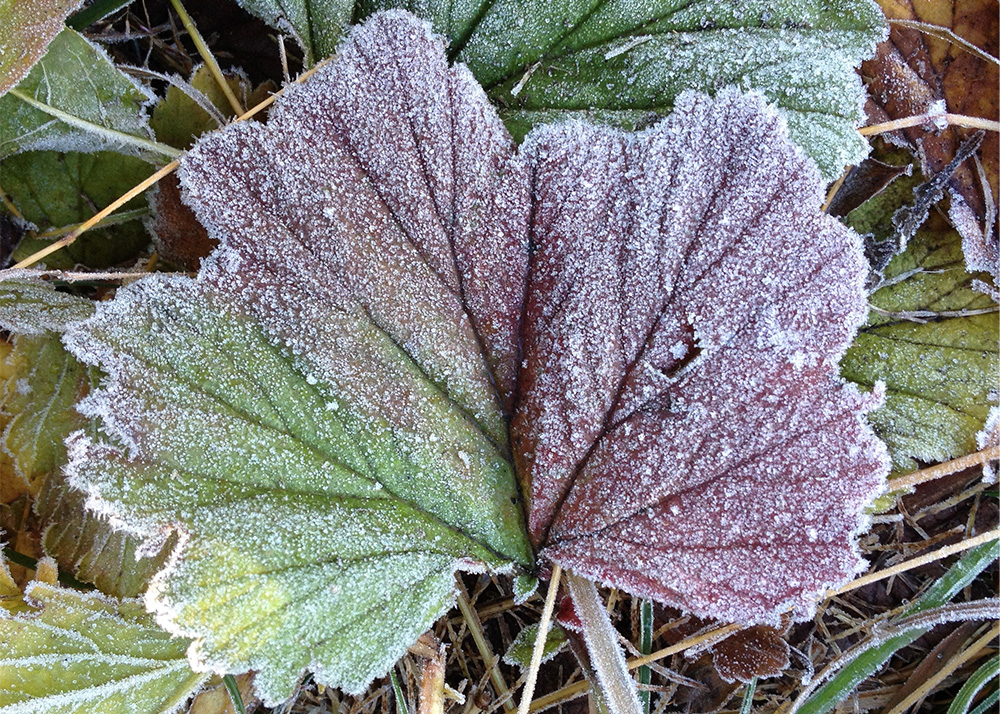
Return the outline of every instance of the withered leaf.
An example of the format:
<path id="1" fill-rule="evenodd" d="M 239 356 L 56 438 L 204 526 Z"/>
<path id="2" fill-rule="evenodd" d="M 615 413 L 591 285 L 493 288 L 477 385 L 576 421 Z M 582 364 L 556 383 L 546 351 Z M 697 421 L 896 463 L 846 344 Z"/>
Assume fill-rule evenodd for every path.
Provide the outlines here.
<path id="1" fill-rule="evenodd" d="M 519 151 L 468 69 L 448 66 L 443 47 L 424 24 L 401 12 L 386 12 L 354 31 L 334 61 L 275 103 L 266 125 L 238 124 L 201 140 L 181 163 L 183 194 L 219 245 L 195 279 L 152 277 L 122 290 L 66 339 L 79 358 L 102 365 L 111 378 L 86 407 L 125 448 L 80 438 L 73 444 L 72 478 L 99 511 L 155 541 L 172 529 L 184 534 L 181 548 L 146 597 L 166 625 L 196 639 L 190 656 L 216 671 L 259 670 L 255 685 L 268 703 L 289 695 L 301 670 L 312 670 L 319 682 L 361 691 L 448 606 L 455 568 L 538 571 L 534 553 L 592 578 L 702 614 L 746 622 L 772 622 L 786 606 L 802 616 L 822 587 L 848 579 L 862 563 L 851 539 L 885 471 L 885 450 L 862 422 L 877 397 L 863 396 L 837 376 L 836 363 L 865 313 L 865 266 L 858 237 L 818 211 L 822 194 L 816 166 L 788 142 L 784 121 L 756 94 L 681 95 L 673 117 L 639 135 L 574 123 L 540 129 Z M 528 501 L 525 529 L 515 474 Z"/>
<path id="2" fill-rule="evenodd" d="M 720 677 L 728 683 L 747 682 L 756 677 L 762 678 L 778 676 L 789 666 L 789 646 L 778 630 L 767 626 L 756 626 L 738 632 L 712 646 L 711 650 L 715 666 Z"/>
<path id="3" fill-rule="evenodd" d="M 931 3 L 908 0 L 878 0 L 890 23 L 890 38 L 879 45 L 875 57 L 862 64 L 862 74 L 867 78 L 869 91 L 868 114 L 874 123 L 928 113 L 942 107 L 948 112 L 995 120 L 999 112 L 997 86 L 1000 81 L 1000 66 L 990 56 L 998 51 L 998 19 L 996 5 L 992 0 L 958 0 L 952 3 Z M 997 244 L 998 167 L 1000 163 L 1000 147 L 995 140 L 985 141 L 975 161 L 966 161 L 949 179 L 956 225 L 963 235 L 970 270 L 997 272 Z M 890 137 L 912 149 L 920 157 L 922 173 L 932 177 L 946 168 L 973 130 L 950 127 L 940 130 L 932 126 L 918 126 L 894 132 Z M 946 35 L 950 31 L 968 46 Z M 893 19 L 919 25 L 892 23 Z"/>

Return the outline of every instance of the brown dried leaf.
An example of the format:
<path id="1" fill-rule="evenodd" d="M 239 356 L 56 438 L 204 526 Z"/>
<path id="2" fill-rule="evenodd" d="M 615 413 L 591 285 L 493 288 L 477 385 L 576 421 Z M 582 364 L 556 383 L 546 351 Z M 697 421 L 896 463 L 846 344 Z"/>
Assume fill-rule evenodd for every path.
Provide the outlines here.
<path id="1" fill-rule="evenodd" d="M 769 626 L 756 626 L 739 631 L 711 648 L 715 666 L 720 677 L 728 683 L 741 682 L 748 682 L 755 677 L 762 678 L 778 676 L 789 666 L 789 647 L 779 631 Z"/>
<path id="2" fill-rule="evenodd" d="M 862 64 L 862 72 L 867 77 L 870 98 L 867 107 L 870 119 L 877 122 L 928 113 L 936 102 L 944 102 L 947 112 L 996 120 L 998 115 L 998 86 L 1000 71 L 997 64 L 944 37 L 943 32 L 950 31 L 990 55 L 996 56 L 998 41 L 998 14 L 994 0 L 956 0 L 952 3 L 915 2 L 911 0 L 879 0 L 891 26 L 889 39 L 879 45 L 875 58 Z M 996 214 L 1000 144 L 994 138 L 984 142 L 977 158 L 982 172 L 974 161 L 966 162 L 949 181 L 952 197 L 958 197 L 971 213 L 961 221 L 964 239 L 986 249 L 984 255 L 996 256 Z M 916 151 L 921 160 L 923 173 L 931 177 L 947 166 L 972 130 L 952 127 L 937 132 L 933 127 L 919 126 L 896 132 L 892 138 Z M 893 18 L 936 26 L 928 31 L 892 23 Z M 996 271 L 995 265 L 969 265 L 972 269 Z M 967 253 L 981 253 L 971 246 Z"/>

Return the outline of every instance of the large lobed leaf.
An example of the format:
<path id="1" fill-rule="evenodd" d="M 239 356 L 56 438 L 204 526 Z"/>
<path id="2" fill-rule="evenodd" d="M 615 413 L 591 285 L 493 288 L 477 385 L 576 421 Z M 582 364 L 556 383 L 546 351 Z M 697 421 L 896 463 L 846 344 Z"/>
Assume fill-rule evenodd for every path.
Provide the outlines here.
<path id="1" fill-rule="evenodd" d="M 819 211 L 822 187 L 813 165 L 787 142 L 781 120 L 757 99 L 726 91 L 714 101 L 687 94 L 670 117 L 654 128 L 635 136 L 574 124 L 539 132 L 526 144 L 535 161 L 532 260 L 524 331 L 519 406 L 512 425 L 515 459 L 529 502 L 529 533 L 543 556 L 588 577 L 707 616 L 742 622 L 768 622 L 787 606 L 804 615 L 825 584 L 851 575 L 862 563 L 851 545 L 861 509 L 880 485 L 884 454 L 860 415 L 874 404 L 836 376 L 835 365 L 865 314 L 863 283 L 867 270 L 856 235 Z"/>
<path id="2" fill-rule="evenodd" d="M 862 521 L 859 511 L 883 481 L 885 451 L 861 421 L 874 402 L 838 378 L 835 364 L 865 312 L 865 267 L 857 236 L 817 212 L 821 198 L 817 170 L 787 139 L 783 120 L 758 96 L 685 94 L 671 119 L 637 136 L 575 123 L 542 130 L 519 152 L 468 69 L 448 66 L 443 47 L 426 26 L 403 12 L 377 14 L 341 47 L 336 61 L 277 101 L 266 125 L 238 124 L 201 140 L 180 166 L 186 198 L 220 246 L 195 280 L 154 276 L 124 289 L 66 337 L 79 358 L 102 365 L 110 380 L 86 405 L 119 445 L 78 437 L 69 469 L 94 508 L 155 543 L 176 530 L 184 541 L 146 596 L 165 627 L 196 639 L 189 654 L 203 666 L 226 672 L 258 668 L 257 687 L 269 703 L 289 695 L 301 670 L 312 669 L 318 682 L 358 691 L 387 668 L 451 601 L 455 568 L 536 570 L 528 535 L 543 556 L 586 575 L 702 614 L 748 622 L 773 621 L 786 606 L 801 614 L 822 587 L 849 578 L 861 565 L 851 537 Z M 528 497 L 526 530 L 513 466 Z"/>
<path id="3" fill-rule="evenodd" d="M 569 117 L 591 118 L 633 128 L 671 111 L 682 90 L 696 90 L 713 94 L 727 86 L 758 90 L 777 104 L 788 121 L 790 137 L 816 161 L 829 181 L 839 175 L 846 164 L 856 163 L 868 153 L 867 144 L 854 130 L 863 119 L 861 89 L 855 70 L 887 32 L 879 7 L 868 0 L 657 0 L 639 5 L 622 1 L 560 0 L 556 2 L 407 0 L 361 0 L 362 13 L 393 7 L 405 8 L 431 20 L 435 29 L 450 38 L 452 57 L 466 63 L 497 105 L 514 134 L 522 137 L 532 126 Z"/>

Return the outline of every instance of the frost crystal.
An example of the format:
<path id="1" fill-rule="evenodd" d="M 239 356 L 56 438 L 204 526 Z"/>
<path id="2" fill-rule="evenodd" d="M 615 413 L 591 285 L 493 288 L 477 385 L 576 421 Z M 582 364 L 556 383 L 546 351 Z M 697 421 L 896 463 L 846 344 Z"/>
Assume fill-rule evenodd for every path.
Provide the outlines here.
<path id="1" fill-rule="evenodd" d="M 175 529 L 184 541 L 146 598 L 165 626 L 196 639 L 189 653 L 199 667 L 225 671 L 258 670 L 256 685 L 269 703 L 288 695 L 304 669 L 321 682 L 359 692 L 450 605 L 455 568 L 534 569 L 528 534 L 542 555 L 581 574 L 708 615 L 746 622 L 772 621 L 788 605 L 800 612 L 823 586 L 850 578 L 860 563 L 852 542 L 860 510 L 884 478 L 885 452 L 861 421 L 873 402 L 836 377 L 836 362 L 865 312 L 865 268 L 857 237 L 820 213 L 817 169 L 788 143 L 783 122 L 759 97 L 683 95 L 671 120 L 637 136 L 573 123 L 536 132 L 520 154 L 468 70 L 448 66 L 441 41 L 405 12 L 387 12 L 354 31 L 331 64 L 277 102 L 266 125 L 236 124 L 201 141 L 181 163 L 184 197 L 220 245 L 195 280 L 153 277 L 123 290 L 66 339 L 77 356 L 105 367 L 110 382 L 87 401 L 87 412 L 101 417 L 115 444 L 75 440 L 70 472 L 94 508 L 153 541 Z M 513 468 L 529 501 L 525 528 Z"/>

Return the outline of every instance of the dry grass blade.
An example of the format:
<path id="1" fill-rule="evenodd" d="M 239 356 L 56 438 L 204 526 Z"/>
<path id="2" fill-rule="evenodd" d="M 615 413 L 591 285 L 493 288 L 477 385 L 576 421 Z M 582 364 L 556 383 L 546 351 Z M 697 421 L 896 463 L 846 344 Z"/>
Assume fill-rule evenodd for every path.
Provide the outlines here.
<path id="1" fill-rule="evenodd" d="M 890 486 L 893 491 L 902 491 L 927 482 L 976 466 L 983 464 L 991 460 L 1000 459 L 1000 446 L 991 446 L 980 451 L 963 457 L 917 471 L 908 475 L 890 480 Z"/>
<path id="2" fill-rule="evenodd" d="M 947 113 L 918 115 L 863 127 L 858 130 L 862 136 L 870 136 L 922 125 L 928 123 L 936 125 L 940 122 L 944 122 L 948 126 L 956 126 L 974 129 L 982 129 L 994 132 L 1000 132 L 1000 122 L 977 117 Z"/>
<path id="3" fill-rule="evenodd" d="M 910 559 L 889 568 L 858 578 L 839 588 L 826 592 L 826 598 L 837 596 L 864 586 L 939 560 L 951 555 L 1000 538 L 1000 529 L 995 529 L 982 534 L 936 550 L 924 556 Z"/>
<path id="4" fill-rule="evenodd" d="M 1000 635 L 1000 624 L 995 624 L 987 633 L 975 641 L 964 651 L 947 662 L 933 675 L 925 682 L 889 712 L 887 714 L 901 714 L 926 696 L 945 679 L 965 663 L 983 654 L 985 649 L 993 639 Z"/>
<path id="5" fill-rule="evenodd" d="M 543 654 L 544 646 L 548 632 L 558 590 L 561 573 L 561 568 L 558 564 L 554 564 L 543 610 L 528 672 L 524 687 L 520 704 L 518 708 L 518 714 L 526 714 L 530 711 L 537 677 Z"/>

